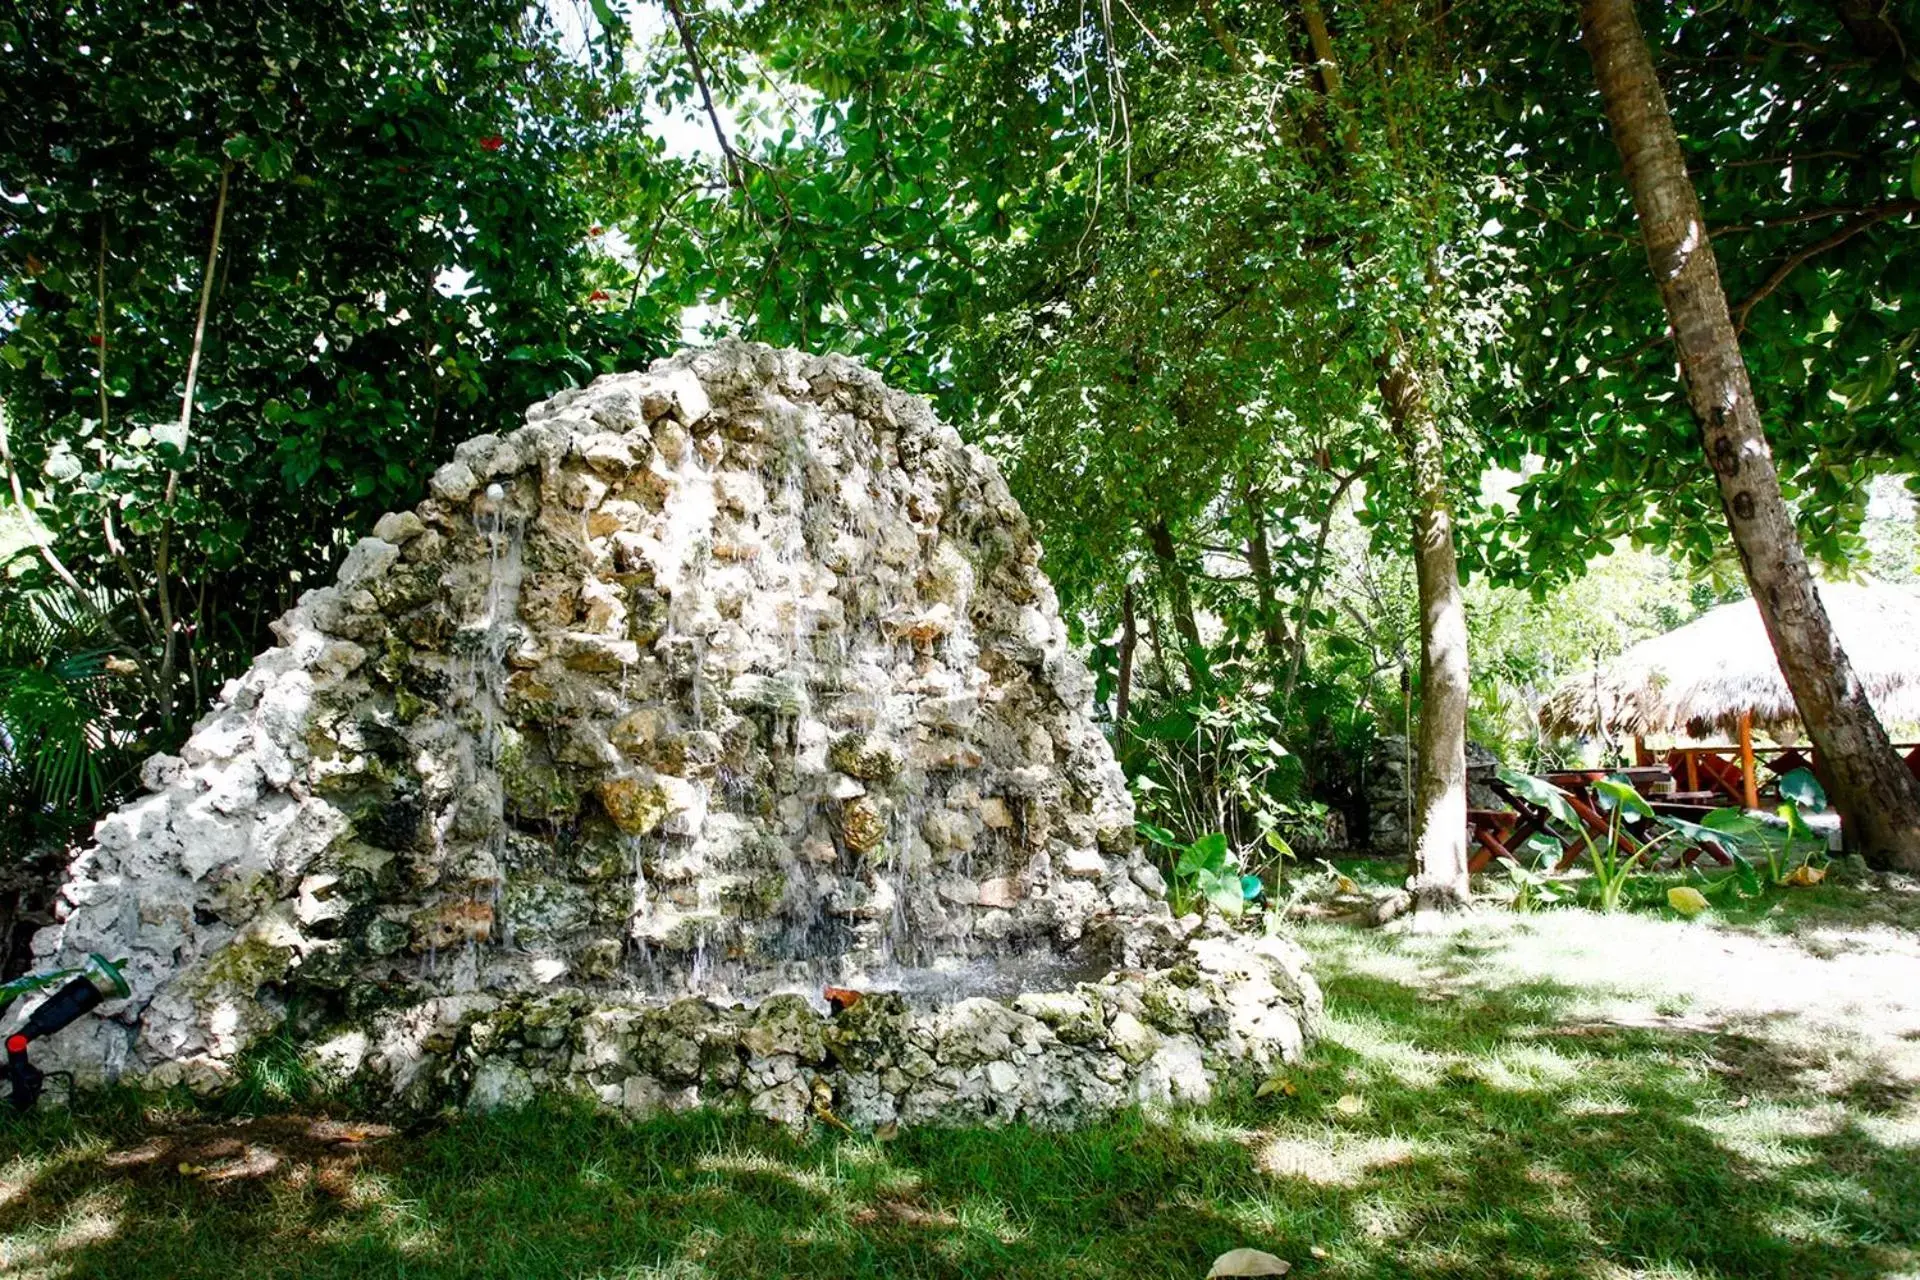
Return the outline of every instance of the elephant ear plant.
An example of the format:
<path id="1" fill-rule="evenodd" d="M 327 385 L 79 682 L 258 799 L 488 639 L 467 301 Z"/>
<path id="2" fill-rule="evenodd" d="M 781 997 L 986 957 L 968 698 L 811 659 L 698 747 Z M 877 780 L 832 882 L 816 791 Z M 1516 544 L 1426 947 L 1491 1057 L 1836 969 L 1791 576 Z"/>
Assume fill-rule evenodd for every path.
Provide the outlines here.
<path id="1" fill-rule="evenodd" d="M 1168 896 L 1170 907 L 1177 917 L 1198 909 L 1203 904 L 1210 905 L 1226 917 L 1236 919 L 1243 914 L 1247 903 L 1260 898 L 1265 885 L 1258 875 L 1243 874 L 1239 857 L 1230 848 L 1226 834 L 1216 832 L 1201 837 L 1189 844 L 1183 844 L 1166 829 L 1142 822 L 1138 828 L 1145 838 L 1165 851 L 1170 865 Z"/>
<path id="2" fill-rule="evenodd" d="M 1811 885 L 1826 875 L 1826 837 L 1810 828 L 1804 815 L 1826 811 L 1827 795 L 1811 771 L 1798 768 L 1780 778 L 1781 801 L 1770 816 L 1729 806 L 1706 813 L 1698 825 L 1667 817 L 1666 822 L 1691 840 L 1712 844 L 1724 851 L 1733 864 L 1733 873 L 1709 881 L 1701 890 L 1710 896 L 1733 889 L 1738 897 L 1756 897 L 1768 885 Z"/>

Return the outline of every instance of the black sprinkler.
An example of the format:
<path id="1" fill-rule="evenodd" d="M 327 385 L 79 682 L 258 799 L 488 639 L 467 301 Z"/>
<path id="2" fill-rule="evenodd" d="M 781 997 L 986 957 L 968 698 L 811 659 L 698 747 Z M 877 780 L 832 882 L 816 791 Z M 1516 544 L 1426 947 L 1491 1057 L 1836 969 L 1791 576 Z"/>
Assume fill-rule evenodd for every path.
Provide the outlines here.
<path id="1" fill-rule="evenodd" d="M 59 986 L 29 1014 L 23 1024 L 5 1038 L 11 1106 L 18 1112 L 30 1111 L 42 1094 L 46 1074 L 29 1062 L 29 1044 L 63 1029 L 107 1000 L 126 998 L 131 992 L 118 964 L 94 953 L 78 968 L 27 975 L 0 986 L 0 1017 L 19 998 Z"/>

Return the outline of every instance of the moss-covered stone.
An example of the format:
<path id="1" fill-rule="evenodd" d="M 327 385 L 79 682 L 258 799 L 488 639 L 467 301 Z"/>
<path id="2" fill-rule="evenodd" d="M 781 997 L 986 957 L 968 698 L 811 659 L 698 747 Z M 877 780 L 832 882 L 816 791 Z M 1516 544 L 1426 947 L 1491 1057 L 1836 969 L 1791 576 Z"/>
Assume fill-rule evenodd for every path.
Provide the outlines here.
<path id="1" fill-rule="evenodd" d="M 849 733 L 835 740 L 829 750 L 829 762 L 838 770 L 860 780 L 884 785 L 894 780 L 904 764 L 904 755 L 897 745 L 883 738 L 865 733 Z"/>
<path id="2" fill-rule="evenodd" d="M 406 923 L 376 917 L 367 924 L 363 934 L 363 943 L 367 951 L 374 956 L 385 957 L 397 954 L 406 948 L 412 937 L 412 930 Z"/>
<path id="3" fill-rule="evenodd" d="M 670 798 L 666 790 L 656 782 L 636 775 L 601 780 L 596 789 L 602 808 L 618 829 L 629 835 L 645 835 L 657 830 L 670 811 Z"/>
<path id="4" fill-rule="evenodd" d="M 548 756 L 543 737 L 535 733 L 523 733 L 511 726 L 500 729 L 501 744 L 498 762 L 503 801 L 507 816 L 521 821 L 554 825 L 571 821 L 578 813 L 584 795 L 571 772 L 556 765 Z"/>
<path id="5" fill-rule="evenodd" d="M 506 924 L 511 927 L 516 945 L 544 947 L 574 935 L 588 924 L 593 915 L 589 892 L 581 887 L 559 878 L 522 876 L 511 879 L 504 889 L 502 907 Z"/>
<path id="6" fill-rule="evenodd" d="M 263 986 L 285 980 L 305 940 L 291 922 L 273 914 L 260 918 L 209 958 L 194 984 L 201 998 L 210 1000 L 222 993 L 234 993 L 251 996 Z"/>
<path id="7" fill-rule="evenodd" d="M 861 854 L 869 854 L 880 846 L 886 836 L 886 823 L 874 799 L 865 795 L 844 801 L 840 811 L 840 824 L 842 837 L 849 849 Z"/>
<path id="8" fill-rule="evenodd" d="M 893 1066 L 903 1053 L 911 1017 L 904 999 L 896 993 L 875 992 L 862 994 L 852 1005 L 839 1009 L 823 1028 L 823 1046 L 833 1060 L 849 1071 L 865 1071 Z"/>
<path id="9" fill-rule="evenodd" d="M 760 920 L 771 916 L 784 898 L 787 887 L 786 875 L 776 870 L 749 877 L 733 877 L 726 882 L 720 894 L 721 903 L 745 920 Z"/>
<path id="10" fill-rule="evenodd" d="M 670 613 L 670 603 L 667 597 L 650 585 L 635 585 L 628 597 L 628 638 L 643 646 L 649 646 L 656 642 L 667 629 Z"/>
<path id="11" fill-rule="evenodd" d="M 763 1058 L 788 1053 L 803 1062 L 819 1062 L 825 1058 L 822 1017 L 803 997 L 793 993 L 768 997 L 754 1012 L 751 1022 L 742 1033 L 741 1042 L 748 1051 Z"/>

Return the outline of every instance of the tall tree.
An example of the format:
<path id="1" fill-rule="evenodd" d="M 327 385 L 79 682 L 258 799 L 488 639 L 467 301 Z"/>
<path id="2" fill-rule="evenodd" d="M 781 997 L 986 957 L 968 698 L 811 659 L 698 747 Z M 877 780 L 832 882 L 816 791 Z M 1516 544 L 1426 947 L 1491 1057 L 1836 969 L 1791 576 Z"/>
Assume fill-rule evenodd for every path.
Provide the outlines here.
<path id="1" fill-rule="evenodd" d="M 1420 710 L 1415 744 L 1411 888 L 1419 908 L 1447 910 L 1464 905 L 1470 897 L 1466 841 L 1467 805 L 1465 749 L 1470 677 L 1465 604 L 1459 576 L 1452 505 L 1449 501 L 1445 437 L 1422 383 L 1418 352 L 1396 324 L 1388 324 L 1375 362 L 1378 393 L 1383 412 L 1405 456 L 1420 623 Z M 1363 167 L 1361 134 L 1352 115 L 1343 113 L 1340 67 L 1331 30 L 1318 0 L 1303 0 L 1302 13 L 1320 87 L 1339 115 L 1321 136 L 1339 148 L 1349 167 Z M 1403 145 L 1390 114 L 1381 123 L 1388 140 L 1387 163 L 1376 167 L 1402 182 Z M 1392 96 L 1382 84 L 1373 95 L 1383 113 L 1394 111 Z M 1430 259 L 1413 278 L 1424 283 L 1433 275 Z M 1441 247 L 1437 239 L 1426 246 L 1429 258 Z"/>
<path id="2" fill-rule="evenodd" d="M 1695 190 L 1644 38 L 1630 0 L 1585 0 L 1581 26 L 1636 209 L 1650 265 L 1670 322 L 1688 397 L 1740 559 L 1809 735 L 1824 757 L 1836 803 L 1860 844 L 1906 868 L 1920 868 L 1920 787 L 1894 753 L 1832 629 L 1809 568 L 1774 465 Z"/>

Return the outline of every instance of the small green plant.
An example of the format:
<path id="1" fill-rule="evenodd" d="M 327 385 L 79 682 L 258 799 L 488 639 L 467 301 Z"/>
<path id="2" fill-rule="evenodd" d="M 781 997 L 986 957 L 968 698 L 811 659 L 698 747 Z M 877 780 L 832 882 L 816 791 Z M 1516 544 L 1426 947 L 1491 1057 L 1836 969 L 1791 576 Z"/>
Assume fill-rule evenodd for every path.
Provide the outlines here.
<path id="1" fill-rule="evenodd" d="M 1775 809 L 1777 824 L 1737 807 L 1719 808 L 1706 814 L 1699 825 L 1672 818 L 1663 819 L 1669 826 L 1699 843 L 1711 843 L 1726 853 L 1733 864 L 1732 873 L 1712 879 L 1701 873 L 1702 892 L 1711 895 L 1732 891 L 1739 897 L 1756 897 L 1768 885 L 1815 883 L 1824 873 L 1825 838 L 1808 827 L 1802 813 L 1824 811 L 1828 802 L 1824 790 L 1809 770 L 1797 769 L 1781 778 L 1782 801 Z M 1814 866 L 1814 858 L 1821 857 L 1820 866 Z M 1764 871 L 1754 864 L 1764 862 Z"/>
<path id="2" fill-rule="evenodd" d="M 1231 849 L 1225 833 L 1214 832 L 1187 844 L 1181 844 L 1169 831 L 1151 824 L 1139 823 L 1139 830 L 1150 842 L 1167 851 L 1170 867 L 1168 900 L 1175 915 L 1184 915 L 1208 904 L 1229 918 L 1239 919 L 1249 902 L 1257 900 L 1264 891 L 1264 883 L 1258 875 L 1242 873 L 1239 857 Z"/>
<path id="3" fill-rule="evenodd" d="M 1571 899 L 1574 895 L 1537 866 L 1530 868 L 1517 861 L 1506 861 L 1505 865 L 1507 904 L 1516 912 L 1526 913 L 1556 906 Z"/>

